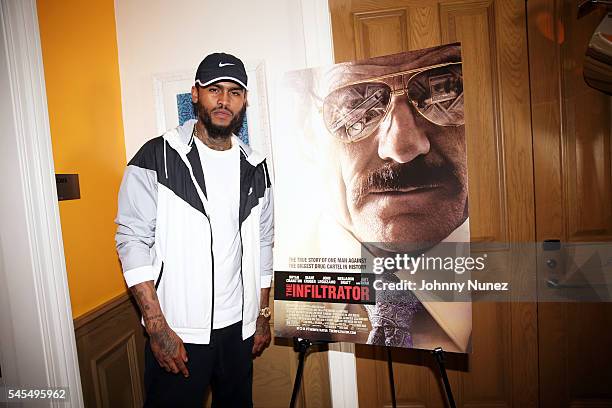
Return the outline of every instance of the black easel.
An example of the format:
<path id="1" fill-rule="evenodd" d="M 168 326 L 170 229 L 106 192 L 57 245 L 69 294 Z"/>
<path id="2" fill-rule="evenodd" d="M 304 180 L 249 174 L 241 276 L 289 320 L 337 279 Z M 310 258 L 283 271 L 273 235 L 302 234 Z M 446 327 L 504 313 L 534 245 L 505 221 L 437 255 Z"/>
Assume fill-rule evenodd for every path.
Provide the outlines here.
<path id="1" fill-rule="evenodd" d="M 438 364 L 441 376 L 443 381 L 447 399 L 449 404 L 450 408 L 456 408 L 456 406 L 447 374 L 445 367 L 444 360 L 444 350 L 440 347 L 436 347 L 432 352 Z"/>
<path id="2" fill-rule="evenodd" d="M 394 379 L 392 361 L 391 347 L 387 346 L 386 345 L 387 353 L 388 370 L 389 376 L 389 380 L 391 392 L 392 404 L 392 408 L 396 408 L 396 395 L 394 383 Z"/>
<path id="3" fill-rule="evenodd" d="M 293 338 L 295 350 L 299 352 L 298 358 L 299 362 L 294 383 L 290 404 L 290 408 L 294 408 L 302 380 L 305 358 L 308 351 L 311 346 L 316 345 L 328 344 L 331 342 L 325 341 L 312 341 L 308 339 L 297 338 Z"/>
<path id="4" fill-rule="evenodd" d="M 438 364 L 440 372 L 443 382 L 448 403 L 449 403 L 450 408 L 456 408 L 456 406 L 444 364 L 444 352 L 441 347 L 437 347 L 432 352 Z M 387 346 L 387 357 L 389 378 L 391 393 L 392 403 L 392 407 L 396 408 L 396 395 L 394 383 L 391 348 Z"/>

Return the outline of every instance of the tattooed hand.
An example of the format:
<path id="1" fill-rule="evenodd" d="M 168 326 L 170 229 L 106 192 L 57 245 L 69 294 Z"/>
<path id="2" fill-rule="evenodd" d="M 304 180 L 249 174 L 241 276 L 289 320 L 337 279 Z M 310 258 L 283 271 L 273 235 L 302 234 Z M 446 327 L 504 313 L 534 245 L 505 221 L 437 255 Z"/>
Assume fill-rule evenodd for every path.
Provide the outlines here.
<path id="1" fill-rule="evenodd" d="M 269 319 L 262 316 L 258 316 L 256 323 L 256 331 L 254 337 L 254 343 L 253 347 L 252 352 L 254 356 L 260 356 L 263 352 L 269 345 L 271 341 L 271 333 L 269 323 Z"/>
<path id="2" fill-rule="evenodd" d="M 166 370 L 175 373 L 181 372 L 186 377 L 190 376 L 188 370 L 185 364 L 188 360 L 186 350 L 182 341 L 168 325 L 162 313 L 154 286 L 153 281 L 146 281 L 138 284 L 130 288 L 137 302 L 143 316 L 147 332 L 150 337 L 150 346 L 154 355 L 160 366 Z"/>
<path id="3" fill-rule="evenodd" d="M 188 360 L 186 350 L 182 341 L 176 334 L 167 324 L 164 319 L 163 325 L 158 325 L 161 327 L 149 331 L 151 349 L 156 359 L 161 367 L 176 374 L 180 371 L 184 377 L 188 377 L 189 373 L 185 364 Z"/>

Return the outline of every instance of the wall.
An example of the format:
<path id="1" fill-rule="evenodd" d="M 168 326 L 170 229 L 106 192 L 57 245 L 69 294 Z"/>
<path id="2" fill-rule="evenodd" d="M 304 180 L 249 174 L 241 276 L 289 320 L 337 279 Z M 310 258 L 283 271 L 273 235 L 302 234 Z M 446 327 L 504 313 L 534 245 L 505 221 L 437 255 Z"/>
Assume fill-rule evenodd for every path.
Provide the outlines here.
<path id="1" fill-rule="evenodd" d="M 186 72 L 194 73 L 201 60 L 209 53 L 222 51 L 238 55 L 248 66 L 260 62 L 264 62 L 270 123 L 272 138 L 283 137 L 277 130 L 279 107 L 278 85 L 285 71 L 304 68 L 308 64 L 328 63 L 331 59 L 331 35 L 321 35 L 318 31 L 329 34 L 329 22 L 318 23 L 329 19 L 327 11 L 327 0 L 268 0 L 264 1 L 238 0 L 215 1 L 209 0 L 179 0 L 170 2 L 159 0 L 115 0 L 126 151 L 126 157 L 131 158 L 145 141 L 159 135 L 157 128 L 153 80 L 156 75 Z M 290 400 L 297 359 L 289 341 L 276 340 L 262 356 L 254 361 L 254 407 L 282 407 Z M 327 353 L 312 353 L 305 367 L 304 384 L 297 403 L 301 406 L 316 407 L 331 406 Z"/>
<path id="2" fill-rule="evenodd" d="M 75 0 L 56 1 L 52 0 L 37 0 L 38 12 L 55 168 L 56 173 L 79 173 L 81 199 L 61 201 L 59 205 L 73 317 L 77 317 L 125 291 L 119 263 L 114 246 L 116 199 L 125 163 L 125 148 L 123 130 L 115 24 L 114 5 L 112 0 L 92 0 L 86 3 Z"/>
<path id="3" fill-rule="evenodd" d="M 172 3 L 162 1 L 118 0 L 96 0 L 87 3 L 87 7 L 77 0 L 58 2 L 51 0 L 37 0 L 55 168 L 57 173 L 79 173 L 81 199 L 59 202 L 60 213 L 73 317 L 78 317 L 125 291 L 113 242 L 117 192 L 125 163 L 145 141 L 157 135 L 152 81 L 155 74 L 195 70 L 203 56 L 216 50 L 234 53 L 246 61 L 264 61 L 265 65 L 271 128 L 274 137 L 277 112 L 277 84 L 284 71 L 306 67 L 307 52 L 313 53 L 313 47 L 307 48 L 304 42 L 304 31 L 311 32 L 316 26 L 304 27 L 302 9 L 313 5 L 295 0 L 278 0 L 262 2 L 236 1 L 232 4 L 207 1 L 186 0 Z"/>
<path id="4" fill-rule="evenodd" d="M 276 86 L 283 72 L 304 67 L 306 63 L 306 51 L 302 18 L 302 3 L 298 0 L 238 1 L 185 0 L 172 2 L 143 0 L 116 0 L 117 37 L 118 41 L 127 157 L 131 158 L 145 141 L 157 135 L 153 82 L 153 75 L 186 71 L 194 73 L 199 63 L 207 53 L 221 51 L 235 54 L 246 62 L 263 60 L 265 65 L 272 133 L 275 134 L 276 98 Z"/>

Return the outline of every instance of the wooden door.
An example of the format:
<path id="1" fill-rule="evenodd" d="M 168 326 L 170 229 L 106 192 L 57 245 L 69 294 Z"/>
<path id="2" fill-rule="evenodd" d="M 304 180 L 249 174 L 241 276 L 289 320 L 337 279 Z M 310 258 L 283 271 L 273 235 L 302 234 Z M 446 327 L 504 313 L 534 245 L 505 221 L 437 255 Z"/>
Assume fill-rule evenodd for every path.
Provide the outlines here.
<path id="1" fill-rule="evenodd" d="M 560 239 L 565 242 L 612 241 L 612 225 L 611 104 L 610 97 L 588 87 L 582 77 L 582 64 L 589 39 L 606 11 L 602 8 L 578 20 L 576 2 L 541 0 L 530 0 L 528 4 L 532 93 L 536 199 L 536 228 L 538 240 Z M 540 399 L 542 407 L 612 407 L 612 349 L 612 303 L 541 303 L 538 308 L 539 359 L 540 371 Z M 538 273 L 546 273 L 546 267 L 541 267 Z"/>
<path id="2" fill-rule="evenodd" d="M 463 67 L 466 101 L 466 136 L 468 148 L 469 196 L 471 236 L 473 241 L 519 242 L 535 240 L 532 145 L 525 1 L 517 0 L 329 0 L 336 62 L 372 57 L 458 41 L 462 43 Z M 449 355 L 448 362 L 450 380 L 458 406 L 507 407 L 529 407 L 538 405 L 537 310 L 535 304 L 500 303 L 496 304 L 475 303 L 473 307 L 473 352 L 469 355 Z M 394 349 L 394 370 L 398 406 L 413 407 L 445 407 L 443 389 L 437 378 L 435 363 L 427 351 Z M 359 405 L 366 408 L 390 406 L 391 400 L 388 382 L 385 349 L 368 346 L 356 346 Z"/>

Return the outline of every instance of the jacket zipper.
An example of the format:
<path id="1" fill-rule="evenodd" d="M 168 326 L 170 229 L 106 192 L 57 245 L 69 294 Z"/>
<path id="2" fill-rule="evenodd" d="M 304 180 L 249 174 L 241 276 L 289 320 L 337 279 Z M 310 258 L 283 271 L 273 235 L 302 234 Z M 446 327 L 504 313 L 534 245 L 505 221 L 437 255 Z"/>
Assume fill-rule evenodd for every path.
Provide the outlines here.
<path id="1" fill-rule="evenodd" d="M 240 273 L 242 288 L 242 301 L 241 320 L 244 326 L 244 309 L 245 307 L 244 294 L 245 288 L 244 290 L 243 268 L 243 243 L 241 229 L 241 225 L 239 226 L 240 246 Z"/>
<path id="2" fill-rule="evenodd" d="M 164 262 L 162 261 L 159 275 L 155 283 L 155 289 L 157 290 L 158 287 L 161 281 L 162 276 L 163 274 L 164 266 Z"/>
<path id="3" fill-rule="evenodd" d="M 243 249 L 242 226 L 241 217 L 242 205 L 241 207 L 242 199 L 242 190 L 240 184 L 239 187 L 240 194 L 239 201 L 239 211 L 238 216 L 239 226 L 240 248 L 240 275 L 242 288 L 241 289 L 241 298 L 242 302 L 241 309 L 241 321 L 244 328 L 244 312 L 245 304 L 244 295 L 245 287 L 244 289 L 243 266 Z M 246 159 L 246 154 L 241 146 L 240 159 L 240 164 L 242 161 L 242 156 L 244 155 Z"/>
<path id="4" fill-rule="evenodd" d="M 214 264 L 213 239 L 212 224 L 208 215 L 206 213 L 205 215 L 209 223 L 210 239 L 210 243 L 211 265 L 211 285 L 212 289 L 211 304 L 211 323 L 210 327 L 211 331 L 211 335 L 214 325 L 214 304 L 215 306 L 214 273 L 215 268 Z M 212 335 L 211 338 L 212 340 Z"/>

